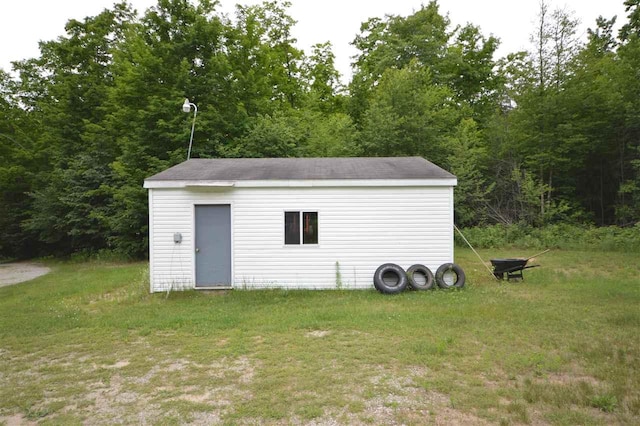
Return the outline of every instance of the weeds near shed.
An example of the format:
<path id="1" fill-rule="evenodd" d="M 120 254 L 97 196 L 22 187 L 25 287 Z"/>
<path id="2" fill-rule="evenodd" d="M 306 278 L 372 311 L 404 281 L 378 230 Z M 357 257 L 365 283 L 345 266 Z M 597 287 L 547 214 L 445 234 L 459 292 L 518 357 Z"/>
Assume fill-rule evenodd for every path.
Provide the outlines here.
<path id="1" fill-rule="evenodd" d="M 606 394 L 598 395 L 591 398 L 590 401 L 591 406 L 599 409 L 605 412 L 609 413 L 613 412 L 616 408 L 618 404 L 617 403 L 617 399 L 614 395 Z"/>
<path id="2" fill-rule="evenodd" d="M 336 261 L 335 264 L 335 268 L 336 274 L 335 283 L 336 289 L 341 290 L 343 286 L 342 277 L 342 275 L 340 269 L 340 265 L 338 261 Z"/>

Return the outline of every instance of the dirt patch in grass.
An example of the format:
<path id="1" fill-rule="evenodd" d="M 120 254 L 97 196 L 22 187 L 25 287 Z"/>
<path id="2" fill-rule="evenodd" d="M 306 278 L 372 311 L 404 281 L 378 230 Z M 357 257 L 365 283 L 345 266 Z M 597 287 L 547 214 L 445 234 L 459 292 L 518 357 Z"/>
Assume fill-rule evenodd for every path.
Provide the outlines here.
<path id="1" fill-rule="evenodd" d="M 30 354 L 20 355 L 3 349 L 3 358 L 10 358 L 16 369 L 7 373 L 11 380 L 8 387 L 18 383 L 26 393 L 25 382 L 47 391 L 39 396 L 27 397 L 31 401 L 22 413 L 1 413 L 0 424 L 31 424 L 29 418 L 65 423 L 68 418 L 71 422 L 97 424 L 141 424 L 171 422 L 198 424 L 217 424 L 232 407 L 234 400 L 251 398 L 251 392 L 247 388 L 253 380 L 255 365 L 248 357 L 226 358 L 205 365 L 172 356 L 165 356 L 161 359 L 148 357 L 147 369 L 135 359 L 104 360 L 97 356 L 89 356 L 71 352 L 62 358 Z"/>
<path id="2" fill-rule="evenodd" d="M 112 376 L 107 384 L 100 382 L 87 394 L 82 399 L 82 403 L 87 406 L 92 413 L 92 419 L 101 422 L 123 423 L 132 421 L 139 422 L 143 420 L 157 416 L 159 412 L 159 407 L 151 402 L 149 397 L 143 394 L 128 390 L 127 380 L 118 373 Z M 131 413 L 133 407 L 137 414 Z M 75 410 L 77 413 L 77 405 Z"/>
<path id="3" fill-rule="evenodd" d="M 119 369 L 127 366 L 131 363 L 130 362 L 126 360 L 121 360 L 123 361 L 118 361 L 114 364 L 108 365 L 101 365 L 100 368 L 109 369 Z"/>
<path id="4" fill-rule="evenodd" d="M 554 373 L 548 375 L 542 379 L 537 380 L 547 382 L 553 384 L 566 385 L 570 384 L 585 383 L 595 388 L 599 387 L 601 384 L 601 382 L 595 378 L 590 376 L 578 374 L 560 373 Z"/>
<path id="5" fill-rule="evenodd" d="M 189 424 L 193 426 L 205 426 L 217 424 L 221 424 L 222 420 L 218 412 L 199 412 L 193 415 L 192 415 L 190 419 Z"/>
<path id="6" fill-rule="evenodd" d="M 398 424 L 418 425 L 427 423 L 441 425 L 483 425 L 488 423 L 474 414 L 458 410 L 452 407 L 452 403 L 450 397 L 443 393 L 426 389 L 418 385 L 417 381 L 432 373 L 427 368 L 419 367 L 411 367 L 390 371 L 384 366 L 372 367 L 373 374 L 370 376 L 368 384 L 361 386 L 355 385 L 352 390 L 351 406 L 361 408 L 351 411 L 327 413 L 310 424 L 320 425 L 331 424 L 350 424 L 354 425 L 383 424 L 393 425 Z"/>
<path id="7" fill-rule="evenodd" d="M 0 424 L 8 426 L 27 426 L 36 425 L 37 423 L 30 421 L 21 414 L 17 414 L 10 416 L 0 416 Z"/>
<path id="8" fill-rule="evenodd" d="M 328 336 L 332 332 L 328 330 L 315 330 L 307 333 L 306 332 L 306 337 L 318 338 L 322 338 Z"/>
<path id="9" fill-rule="evenodd" d="M 332 408 L 320 394 L 292 387 L 291 392 L 303 392 L 294 397 L 298 406 L 280 417 L 232 416 L 240 403 L 260 396 L 261 388 L 255 377 L 265 368 L 261 361 L 246 356 L 224 357 L 210 363 L 178 357 L 176 353 L 167 352 L 161 355 L 148 353 L 142 361 L 135 352 L 150 345 L 146 338 L 139 338 L 127 343 L 127 350 L 118 349 L 123 358 L 108 358 L 109 354 L 89 356 L 84 351 L 70 352 L 64 356 L 47 356 L 41 353 L 19 355 L 2 349 L 2 356 L 17 363 L 25 361 L 32 367 L 14 373 L 36 383 L 48 390 L 42 399 L 34 401 L 27 412 L 3 418 L 5 423 L 26 424 L 32 419 L 65 423 L 67 419 L 94 424 L 133 423 L 140 424 L 155 423 L 221 424 L 230 421 L 241 424 L 361 425 L 388 424 L 482 425 L 490 423 L 491 415 L 468 407 L 460 408 L 449 393 L 423 386 L 426 381 L 442 373 L 425 366 L 383 364 L 363 367 L 356 380 L 336 383 L 332 388 L 343 401 Z M 533 406 L 520 399 L 500 398 L 488 413 L 508 412 L 507 419 L 512 422 L 540 424 L 547 423 L 551 412 L 541 404 L 545 398 L 532 395 Z M 600 384 L 596 379 L 584 374 L 576 368 L 572 373 L 551 373 L 529 379 L 534 391 L 545 386 L 577 386 L 583 382 L 596 389 Z M 500 370 L 465 378 L 447 360 L 439 366 L 462 380 L 480 381 L 487 392 L 498 393 L 509 381 L 507 375 Z M 52 386 L 45 383 L 57 383 L 57 375 L 73 369 L 76 382 L 71 390 L 59 385 Z M 341 333 L 330 330 L 317 330 L 313 332 L 301 331 L 301 337 L 316 339 L 330 335 L 339 340 Z M 584 406 L 582 412 L 605 422 L 610 421 L 612 417 Z M 344 368 L 340 360 L 335 359 L 326 373 Z M 263 339 L 248 339 L 257 344 Z"/>

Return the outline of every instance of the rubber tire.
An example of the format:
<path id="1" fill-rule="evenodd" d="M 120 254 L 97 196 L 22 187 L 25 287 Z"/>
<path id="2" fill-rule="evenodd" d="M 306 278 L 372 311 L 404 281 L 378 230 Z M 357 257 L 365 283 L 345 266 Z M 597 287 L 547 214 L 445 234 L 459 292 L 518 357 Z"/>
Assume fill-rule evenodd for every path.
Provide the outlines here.
<path id="1" fill-rule="evenodd" d="M 444 289 L 457 288 L 463 288 L 465 284 L 466 278 L 465 274 L 462 268 L 458 265 L 454 263 L 447 263 L 442 265 L 438 268 L 436 272 L 435 277 L 436 282 L 439 287 Z M 451 285 L 447 284 L 444 280 L 444 274 L 449 271 L 452 271 L 456 274 L 457 278 L 455 282 Z"/>
<path id="2" fill-rule="evenodd" d="M 380 292 L 384 294 L 397 294 L 402 292 L 407 287 L 408 281 L 407 276 L 403 268 L 398 265 L 391 263 L 386 263 L 377 268 L 374 274 L 374 287 Z M 390 272 L 395 273 L 398 278 L 398 283 L 392 287 L 384 282 L 384 275 Z"/>
<path id="3" fill-rule="evenodd" d="M 430 269 L 424 265 L 420 264 L 415 264 L 410 267 L 406 271 L 408 282 L 409 287 L 415 290 L 421 291 L 433 289 L 435 285 L 435 281 L 434 276 Z M 414 276 L 415 272 L 419 272 L 425 275 L 426 280 L 426 284 L 419 284 L 415 281 Z"/>

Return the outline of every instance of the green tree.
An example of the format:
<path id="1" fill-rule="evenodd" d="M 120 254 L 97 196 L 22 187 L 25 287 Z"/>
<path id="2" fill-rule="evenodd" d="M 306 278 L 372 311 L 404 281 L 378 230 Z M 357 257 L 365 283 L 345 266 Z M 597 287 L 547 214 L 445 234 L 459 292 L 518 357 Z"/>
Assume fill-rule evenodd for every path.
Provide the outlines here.
<path id="1" fill-rule="evenodd" d="M 437 1 L 431 1 L 410 16 L 387 16 L 386 19 L 373 18 L 362 24 L 360 33 L 352 43 L 360 52 L 354 63 L 355 71 L 350 87 L 351 96 L 350 111 L 356 123 L 360 124 L 365 112 L 368 108 L 371 96 L 386 70 L 415 66 L 430 69 L 432 84 L 439 86 L 448 86 L 457 102 L 466 104 L 476 116 L 476 120 L 483 121 L 486 113 L 493 110 L 489 105 L 495 101 L 496 85 L 500 83 L 495 79 L 493 55 L 498 45 L 498 40 L 493 37 L 485 38 L 477 27 L 472 25 L 450 29 L 449 17 L 441 15 Z"/>
<path id="2" fill-rule="evenodd" d="M 354 156 L 360 153 L 357 143 L 357 132 L 349 116 L 343 113 L 325 114 L 315 109 L 301 109 L 297 110 L 277 111 L 272 115 L 259 116 L 250 120 L 249 128 L 243 137 L 236 139 L 224 155 L 231 157 L 250 157 L 254 158 L 269 157 L 335 157 Z"/>
<path id="3" fill-rule="evenodd" d="M 442 68 L 443 80 L 454 91 L 457 101 L 469 106 L 474 120 L 484 127 L 486 123 L 493 114 L 499 103 L 499 89 L 503 82 L 499 74 L 494 71 L 496 64 L 493 57 L 499 44 L 498 39 L 491 37 L 487 38 L 482 35 L 479 27 L 469 24 L 457 29 L 453 35 L 453 41 L 449 44 Z"/>
<path id="4" fill-rule="evenodd" d="M 468 118 L 462 120 L 451 135 L 447 136 L 447 144 L 451 149 L 451 153 L 448 159 L 449 171 L 457 176 L 458 184 L 454 190 L 455 212 L 455 219 L 457 224 L 463 226 L 486 223 L 487 219 L 486 207 L 490 193 L 495 185 L 489 184 L 487 178 L 488 174 L 486 169 L 489 163 L 489 156 L 481 133 L 476 122 Z"/>
<path id="5" fill-rule="evenodd" d="M 620 45 L 617 51 L 620 63 L 621 99 L 625 111 L 624 124 L 624 132 L 620 134 L 619 153 L 620 186 L 618 192 L 619 199 L 615 209 L 618 221 L 623 224 L 628 224 L 640 221 L 640 86 L 638 70 L 640 69 L 640 0 L 625 0 L 624 4 L 628 20 L 622 27 L 619 33 Z"/>
<path id="6" fill-rule="evenodd" d="M 285 157 L 296 157 L 299 150 L 299 145 L 303 136 L 303 133 L 298 121 L 291 115 L 277 110 L 272 117 L 267 115 L 255 117 L 250 121 L 249 128 L 243 137 L 239 138 L 235 141 L 234 146 L 230 148 L 226 154 L 230 157 L 266 158 Z"/>
<path id="7" fill-rule="evenodd" d="M 503 174 L 494 176 L 495 181 L 520 174 L 515 172 L 516 167 L 529 173 L 535 172 L 536 185 L 547 188 L 547 192 L 539 192 L 538 220 L 550 216 L 545 212 L 555 204 L 553 194 L 563 199 L 562 189 L 569 171 L 584 158 L 582 138 L 576 135 L 571 107 L 572 100 L 565 93 L 571 74 L 570 70 L 581 47 L 575 38 L 577 22 L 570 13 L 562 10 L 549 11 L 549 5 L 543 1 L 540 6 L 536 30 L 531 38 L 534 49 L 527 54 L 512 55 L 500 65 L 505 80 L 505 90 L 501 97 L 505 117 L 494 116 L 495 122 L 507 124 L 508 136 L 497 137 L 495 131 L 501 128 L 494 126 L 491 132 L 494 141 L 501 141 L 502 146 L 492 146 L 492 150 L 503 156 L 490 168 Z M 498 199 L 515 199 L 515 195 L 499 194 Z M 511 190 L 516 187 L 498 185 L 496 190 Z M 504 170 L 503 165 L 509 165 L 512 170 Z"/>
<path id="8" fill-rule="evenodd" d="M 335 66 L 335 56 L 332 51 L 330 41 L 312 46 L 312 53 L 304 58 L 302 66 L 302 79 L 307 83 L 307 99 L 305 103 L 305 107 L 317 109 L 325 113 L 332 113 L 344 110 L 345 98 L 343 92 L 343 88 L 340 82 L 340 75 Z"/>
<path id="9" fill-rule="evenodd" d="M 114 181 L 103 186 L 113 201 L 101 217 L 110 231 L 109 243 L 112 248 L 131 256 L 143 256 L 147 249 L 147 194 L 142 186 L 144 178 L 186 159 L 190 128 L 189 123 L 192 116 L 182 113 L 180 108 L 185 96 L 198 105 L 199 111 L 192 156 L 199 156 L 201 152 L 216 155 L 220 141 L 226 133 L 237 131 L 231 124 L 233 115 L 222 114 L 224 102 L 215 102 L 224 98 L 228 88 L 228 62 L 224 46 L 226 26 L 215 13 L 214 4 L 204 0 L 196 7 L 186 0 L 159 0 L 158 4 L 147 11 L 139 22 L 130 26 L 123 41 L 116 47 L 113 57 L 114 84 L 109 93 L 107 103 L 109 114 L 103 121 L 104 132 L 116 141 L 119 153 L 110 165 Z"/>
<path id="10" fill-rule="evenodd" d="M 445 164 L 451 149 L 445 145 L 446 136 L 452 131 L 461 116 L 458 107 L 453 100 L 452 91 L 445 86 L 439 86 L 433 83 L 430 71 L 415 63 L 402 69 L 387 69 L 373 93 L 369 109 L 365 112 L 360 139 L 362 152 L 369 156 L 390 156 L 417 155 L 424 156 L 437 164 Z"/>
<path id="11" fill-rule="evenodd" d="M 15 258 L 31 257 L 39 254 L 40 247 L 31 234 L 23 230 L 22 223 L 30 217 L 32 206 L 32 200 L 29 195 L 33 188 L 35 176 L 40 167 L 40 159 L 34 139 L 37 134 L 37 123 L 33 122 L 27 110 L 21 107 L 17 98 L 18 84 L 9 74 L 0 69 L 0 257 Z"/>
<path id="12" fill-rule="evenodd" d="M 408 65 L 413 61 L 417 66 L 431 67 L 433 80 L 439 84 L 441 58 L 445 55 L 450 35 L 448 31 L 449 19 L 440 14 L 437 2 L 431 0 L 427 6 L 423 6 L 413 14 L 407 17 L 397 16 L 388 16 L 384 19 L 380 18 L 372 18 L 361 25 L 360 32 L 352 43 L 360 52 L 354 63 L 354 73 L 350 86 L 351 99 L 349 111 L 359 125 L 368 107 L 370 95 L 388 69 L 400 69 Z"/>
<path id="13" fill-rule="evenodd" d="M 39 168 L 32 189 L 33 202 L 30 217 L 23 220 L 24 227 L 49 245 L 49 250 L 64 254 L 77 250 L 105 248 L 108 229 L 97 219 L 97 212 L 105 208 L 105 199 L 98 188 L 110 179 L 108 165 L 115 157 L 117 149 L 112 139 L 90 137 L 106 115 L 104 102 L 113 83 L 111 64 L 111 45 L 122 39 L 126 25 L 132 18 L 132 13 L 126 4 L 115 4 L 112 10 L 106 10 L 94 17 L 88 17 L 84 21 L 70 20 L 65 27 L 66 36 L 40 44 L 41 58 L 16 63 L 15 68 L 21 75 L 20 97 L 32 118 L 38 120 L 40 130 L 37 134 L 36 153 L 44 165 Z"/>
<path id="14" fill-rule="evenodd" d="M 303 146 L 300 151 L 301 155 L 307 157 L 350 157 L 362 155 L 361 147 L 358 144 L 358 140 L 359 134 L 350 116 L 344 113 L 338 112 L 330 114 L 322 114 L 316 111 L 305 111 L 303 117 L 308 126 L 308 130 L 307 137 Z"/>
<path id="15" fill-rule="evenodd" d="M 272 113 L 275 109 L 287 106 L 294 108 L 298 105 L 302 90 L 302 86 L 299 78 L 302 58 L 302 52 L 293 46 L 296 42 L 291 33 L 295 21 L 287 14 L 288 2 L 266 1 L 260 5 L 252 6 L 236 6 L 236 22 L 226 35 L 228 41 L 226 45 L 231 65 L 232 90 L 237 99 L 236 104 L 245 112 L 248 117 Z"/>

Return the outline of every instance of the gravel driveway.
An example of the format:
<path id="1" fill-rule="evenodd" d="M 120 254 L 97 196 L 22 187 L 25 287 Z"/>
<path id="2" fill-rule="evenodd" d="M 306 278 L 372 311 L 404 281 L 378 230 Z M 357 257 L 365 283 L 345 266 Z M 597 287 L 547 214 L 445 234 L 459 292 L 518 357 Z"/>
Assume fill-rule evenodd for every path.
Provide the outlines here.
<path id="1" fill-rule="evenodd" d="M 30 280 L 46 274 L 51 271 L 49 268 L 40 264 L 24 262 L 14 263 L 0 264 L 0 287 L 2 287 Z"/>

